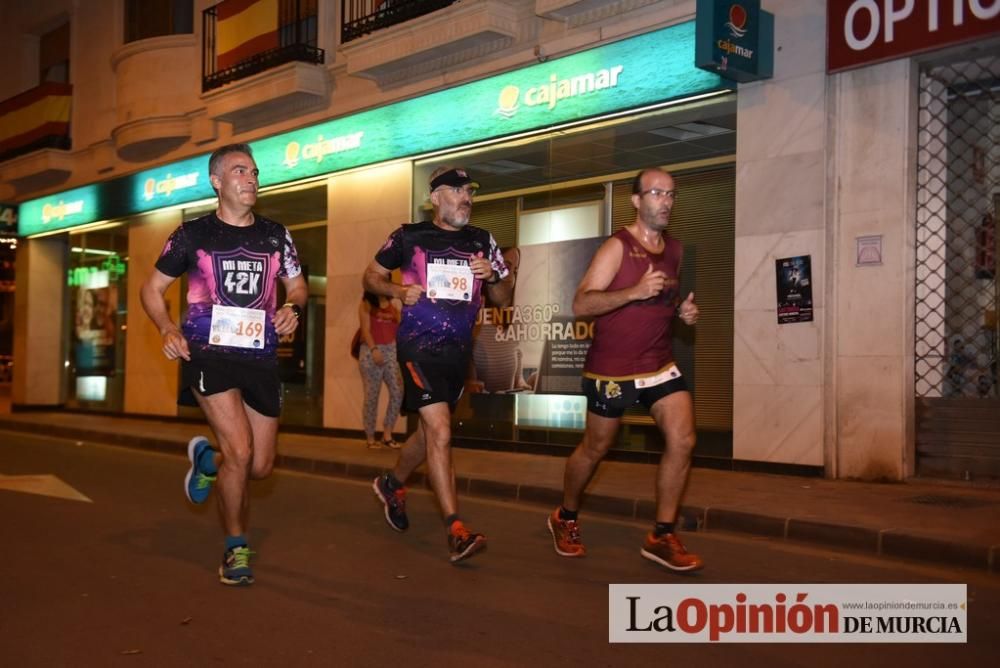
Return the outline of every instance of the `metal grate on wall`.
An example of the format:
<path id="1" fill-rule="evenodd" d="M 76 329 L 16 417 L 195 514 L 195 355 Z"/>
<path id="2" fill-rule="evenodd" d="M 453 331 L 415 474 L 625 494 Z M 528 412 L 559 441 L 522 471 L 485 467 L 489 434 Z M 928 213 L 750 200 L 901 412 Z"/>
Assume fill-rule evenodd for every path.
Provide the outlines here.
<path id="1" fill-rule="evenodd" d="M 988 57 L 926 66 L 920 76 L 918 123 L 915 319 L 915 395 L 922 398 L 997 399 L 998 296 L 998 236 L 996 231 L 1000 186 L 1000 57 Z"/>

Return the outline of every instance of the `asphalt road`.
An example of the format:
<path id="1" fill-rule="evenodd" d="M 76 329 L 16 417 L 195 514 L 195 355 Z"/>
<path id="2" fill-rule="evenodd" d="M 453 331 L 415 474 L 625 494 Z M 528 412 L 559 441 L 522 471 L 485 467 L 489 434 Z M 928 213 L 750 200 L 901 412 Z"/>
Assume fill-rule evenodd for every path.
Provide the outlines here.
<path id="1" fill-rule="evenodd" d="M 182 481 L 188 463 L 181 457 L 0 431 L 0 477 L 52 474 L 93 502 L 0 490 L 0 666 L 190 666 L 213 665 L 288 666 L 765 666 L 860 666 L 885 664 L 916 666 L 987 666 L 1000 657 L 1000 579 L 976 572 L 940 569 L 721 534 L 687 534 L 686 543 L 705 558 L 708 567 L 697 575 L 679 576 L 665 572 L 637 555 L 645 525 L 590 516 L 581 518 L 590 555 L 581 561 L 556 557 L 545 527 L 546 508 L 463 498 L 461 506 L 470 526 L 489 534 L 488 551 L 457 567 L 448 563 L 444 532 L 431 494 L 415 489 L 410 496 L 411 531 L 400 535 L 388 529 L 368 484 L 282 472 L 253 487 L 251 540 L 257 584 L 244 589 L 220 586 L 216 573 L 222 549 L 214 502 L 193 508 L 183 498 Z M 608 583 L 738 583 L 967 583 L 970 590 L 968 645 L 705 644 L 608 644 Z"/>

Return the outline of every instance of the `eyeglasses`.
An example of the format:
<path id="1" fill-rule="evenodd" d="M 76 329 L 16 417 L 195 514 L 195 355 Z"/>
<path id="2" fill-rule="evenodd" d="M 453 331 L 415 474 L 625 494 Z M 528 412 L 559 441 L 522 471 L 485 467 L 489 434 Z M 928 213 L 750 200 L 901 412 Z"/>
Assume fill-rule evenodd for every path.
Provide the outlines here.
<path id="1" fill-rule="evenodd" d="M 469 186 L 440 186 L 434 191 L 449 190 L 456 195 L 466 194 L 471 197 L 475 196 L 478 190 L 479 189 Z"/>
<path id="2" fill-rule="evenodd" d="M 654 199 L 672 198 L 676 198 L 676 192 L 673 190 L 665 190 L 657 188 L 653 188 L 648 190 L 640 192 L 640 196 L 651 195 Z"/>

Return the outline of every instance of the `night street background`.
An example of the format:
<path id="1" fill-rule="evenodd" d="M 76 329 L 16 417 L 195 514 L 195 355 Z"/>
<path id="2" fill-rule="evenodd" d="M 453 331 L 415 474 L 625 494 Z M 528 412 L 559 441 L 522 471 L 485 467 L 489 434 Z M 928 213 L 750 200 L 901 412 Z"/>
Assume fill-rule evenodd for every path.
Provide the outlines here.
<path id="1" fill-rule="evenodd" d="M 645 525 L 584 514 L 581 522 L 590 554 L 580 561 L 556 557 L 545 524 L 547 508 L 463 498 L 461 506 L 470 526 L 489 535 L 489 550 L 460 566 L 449 566 L 443 530 L 431 493 L 417 488 L 410 495 L 411 530 L 403 535 L 389 530 L 367 483 L 282 472 L 253 487 L 251 544 L 257 585 L 247 588 L 223 587 L 215 576 L 222 550 L 214 499 L 201 508 L 188 505 L 181 490 L 187 459 L 91 443 L 0 432 L 0 664 L 11 666 L 245 665 L 578 666 L 788 666 L 899 665 L 991 666 L 1000 652 L 1000 580 L 981 572 L 949 570 L 718 533 L 686 534 L 687 545 L 704 556 L 708 567 L 697 575 L 680 576 L 665 572 L 637 555 Z M 959 582 L 970 587 L 968 645 L 693 645 L 610 645 L 608 641 L 608 583 Z M 4 477 L 52 474 L 93 503 L 14 491 L 3 487 Z"/>

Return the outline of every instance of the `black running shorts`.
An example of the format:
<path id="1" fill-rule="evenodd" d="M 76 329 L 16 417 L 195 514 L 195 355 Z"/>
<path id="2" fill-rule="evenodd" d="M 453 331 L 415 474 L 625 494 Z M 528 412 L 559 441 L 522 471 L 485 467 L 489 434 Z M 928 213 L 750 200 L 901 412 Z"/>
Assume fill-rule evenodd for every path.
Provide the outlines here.
<path id="1" fill-rule="evenodd" d="M 440 361 L 422 360 L 418 361 L 399 358 L 399 364 L 404 385 L 404 395 L 403 406 L 408 411 L 418 411 L 421 407 L 441 402 L 448 403 L 451 408 L 457 403 L 463 393 L 467 367 L 467 361 L 444 359 Z"/>
<path id="2" fill-rule="evenodd" d="M 181 360 L 181 387 L 177 404 L 184 406 L 198 406 L 194 392 L 207 396 L 232 389 L 239 389 L 244 402 L 260 414 L 270 417 L 279 417 L 281 412 L 282 390 L 276 366 L 265 365 L 240 361 L 207 358 L 209 359 L 193 359 L 189 362 Z"/>
<path id="3" fill-rule="evenodd" d="M 627 408 L 639 403 L 650 409 L 657 401 L 670 394 L 681 391 L 687 391 L 686 383 L 679 370 L 675 370 L 662 382 L 638 388 L 637 383 L 644 384 L 642 379 L 599 379 L 584 376 L 582 380 L 582 388 L 587 400 L 588 411 L 604 417 L 621 418 Z"/>

